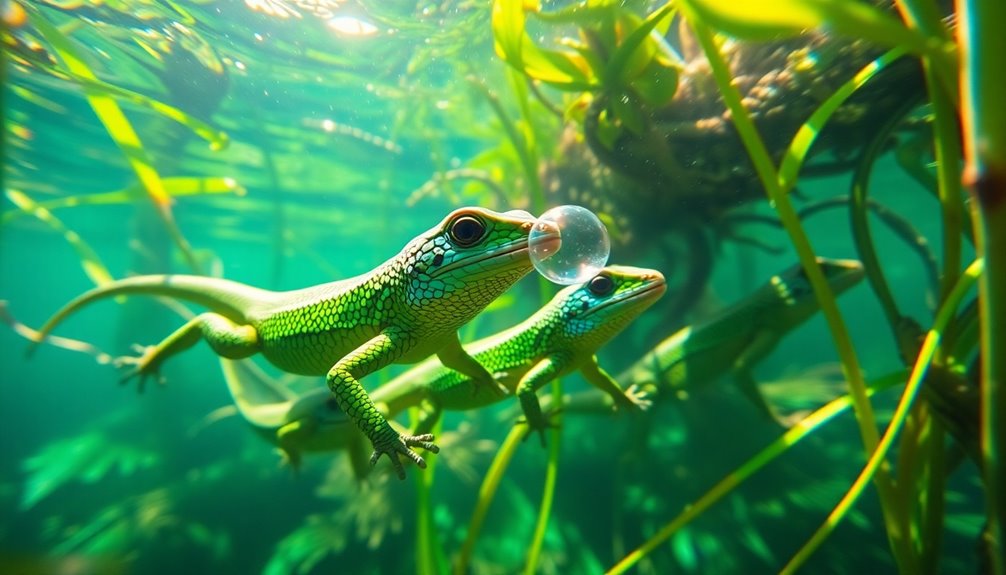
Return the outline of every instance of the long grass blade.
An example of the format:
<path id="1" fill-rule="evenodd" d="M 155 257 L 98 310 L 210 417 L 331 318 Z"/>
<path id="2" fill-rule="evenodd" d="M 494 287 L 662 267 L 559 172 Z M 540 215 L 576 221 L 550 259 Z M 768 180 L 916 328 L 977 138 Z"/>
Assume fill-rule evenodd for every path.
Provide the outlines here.
<path id="1" fill-rule="evenodd" d="M 421 575 L 439 575 L 444 572 L 442 560 L 442 552 L 433 521 L 432 498 L 434 475 L 439 457 L 435 454 L 431 453 L 426 457 L 427 467 L 423 473 L 416 474 L 417 502 L 416 550 L 417 572 Z M 437 436 L 440 432 L 442 421 L 441 417 L 431 431 Z M 419 420 L 418 413 L 413 413 L 413 424 Z M 419 412 L 415 408 L 412 412 Z"/>
<path id="2" fill-rule="evenodd" d="M 814 142 L 820 134 L 829 120 L 845 101 L 877 74 L 906 53 L 903 48 L 894 48 L 872 61 L 833 93 L 819 106 L 799 129 L 785 153 L 779 169 L 779 182 L 784 192 L 788 193 L 795 186 L 799 172 Z"/>
<path id="3" fill-rule="evenodd" d="M 246 190 L 231 178 L 200 178 L 180 177 L 162 179 L 166 193 L 173 198 L 211 194 L 233 193 L 238 196 L 245 196 Z M 132 203 L 144 197 L 142 187 L 132 186 L 121 190 L 71 196 L 46 201 L 36 202 L 36 206 L 51 211 L 70 207 L 102 205 L 116 205 Z M 0 225 L 8 224 L 23 215 L 28 215 L 25 211 L 5 212 L 0 218 Z"/>
<path id="4" fill-rule="evenodd" d="M 546 533 L 556 486 L 561 448 L 561 422 L 559 414 L 555 413 L 551 416 L 554 424 L 550 434 L 549 456 L 548 458 L 541 502 L 535 528 L 527 558 L 524 575 L 534 575 L 537 571 L 538 561 Z M 562 399 L 562 387 L 560 379 L 555 379 L 552 383 L 552 405 L 561 405 Z"/>
<path id="5" fill-rule="evenodd" d="M 113 277 L 94 250 L 75 232 L 66 227 L 64 223 L 53 215 L 49 210 L 41 206 L 21 191 L 14 190 L 6 190 L 6 197 L 23 212 L 33 216 L 47 225 L 62 236 L 73 248 L 80 260 L 85 274 L 98 286 L 104 285 L 113 281 Z"/>
<path id="6" fill-rule="evenodd" d="M 858 257 L 862 263 L 869 283 L 875 293 L 896 340 L 899 339 L 902 317 L 883 273 L 879 257 L 874 246 L 867 216 L 869 183 L 875 161 L 883 151 L 883 147 L 891 134 L 904 117 L 917 105 L 919 99 L 909 97 L 902 104 L 875 133 L 863 152 L 853 176 L 850 192 L 850 223 L 852 234 Z"/>
<path id="7" fill-rule="evenodd" d="M 494 498 L 504 473 L 522 441 L 529 432 L 529 427 L 525 425 L 516 425 L 510 431 L 493 460 L 480 487 L 476 504 L 469 525 L 467 534 L 454 568 L 454 574 L 459 575 L 469 574 L 469 566 L 476 542 L 490 505 Z"/>

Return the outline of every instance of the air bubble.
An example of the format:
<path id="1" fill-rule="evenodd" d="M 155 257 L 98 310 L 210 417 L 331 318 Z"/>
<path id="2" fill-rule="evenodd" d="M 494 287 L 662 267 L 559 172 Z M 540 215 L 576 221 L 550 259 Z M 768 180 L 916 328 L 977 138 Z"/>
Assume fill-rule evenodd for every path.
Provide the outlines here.
<path id="1" fill-rule="evenodd" d="M 565 285 L 583 282 L 595 275 L 606 265 L 610 252 L 610 242 L 606 228 L 594 213 L 584 207 L 573 205 L 563 205 L 548 210 L 538 218 L 529 236 L 530 258 L 535 269 L 552 282 Z"/>

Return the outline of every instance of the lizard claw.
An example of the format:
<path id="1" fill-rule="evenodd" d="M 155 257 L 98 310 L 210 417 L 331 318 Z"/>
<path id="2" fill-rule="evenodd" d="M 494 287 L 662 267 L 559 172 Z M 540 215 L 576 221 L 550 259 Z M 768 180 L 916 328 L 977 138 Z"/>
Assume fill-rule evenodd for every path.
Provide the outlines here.
<path id="1" fill-rule="evenodd" d="M 393 465 L 399 479 L 405 479 L 405 470 L 398 455 L 403 455 L 415 462 L 420 469 L 426 469 L 426 463 L 424 459 L 409 447 L 419 447 L 432 453 L 439 453 L 439 447 L 432 442 L 434 438 L 433 434 L 407 435 L 397 433 L 388 426 L 389 433 L 382 434 L 382 437 L 372 441 L 375 449 L 370 459 L 371 466 L 375 465 L 382 454 L 387 454 Z"/>

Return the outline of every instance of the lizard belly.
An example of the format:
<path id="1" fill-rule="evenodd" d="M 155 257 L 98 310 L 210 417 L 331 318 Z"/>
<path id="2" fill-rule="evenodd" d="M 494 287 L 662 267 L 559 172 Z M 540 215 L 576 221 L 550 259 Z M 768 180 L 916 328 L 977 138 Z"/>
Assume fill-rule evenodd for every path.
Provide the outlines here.
<path id="1" fill-rule="evenodd" d="M 262 338 L 262 354 L 273 365 L 287 372 L 303 375 L 325 375 L 337 363 L 350 353 L 377 335 L 378 330 L 369 326 L 362 326 L 348 329 L 333 329 L 312 333 L 301 333 L 272 338 Z"/>
<path id="2" fill-rule="evenodd" d="M 447 410 L 465 410 L 478 408 L 496 403 L 507 398 L 512 398 L 521 379 L 533 365 L 530 361 L 509 365 L 497 364 L 489 361 L 484 364 L 490 372 L 496 376 L 496 381 L 508 390 L 508 395 L 501 395 L 486 386 L 477 385 L 469 378 L 459 373 L 451 371 L 428 383 L 428 397 L 441 408 Z"/>

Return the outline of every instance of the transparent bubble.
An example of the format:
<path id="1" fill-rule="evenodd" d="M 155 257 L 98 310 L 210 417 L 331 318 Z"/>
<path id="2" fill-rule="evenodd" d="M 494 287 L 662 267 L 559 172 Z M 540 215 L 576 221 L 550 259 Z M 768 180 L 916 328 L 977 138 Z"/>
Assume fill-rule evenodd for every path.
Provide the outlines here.
<path id="1" fill-rule="evenodd" d="M 574 205 L 564 205 L 550 209 L 540 216 L 529 234 L 530 258 L 536 270 L 552 282 L 568 285 L 585 281 L 596 274 L 607 262 L 610 251 L 610 243 L 606 228 L 596 215 L 586 208 Z"/>

